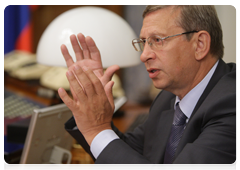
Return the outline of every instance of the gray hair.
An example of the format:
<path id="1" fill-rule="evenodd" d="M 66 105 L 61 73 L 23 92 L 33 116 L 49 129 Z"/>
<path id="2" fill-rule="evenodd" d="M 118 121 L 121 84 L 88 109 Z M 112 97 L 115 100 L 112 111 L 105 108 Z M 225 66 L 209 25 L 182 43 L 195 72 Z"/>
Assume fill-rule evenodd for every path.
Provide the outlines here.
<path id="1" fill-rule="evenodd" d="M 223 36 L 221 25 L 219 20 L 217 14 L 216 10 L 214 6 L 204 5 L 178 5 L 180 6 L 175 6 L 174 10 L 175 9 L 180 8 L 181 12 L 181 13 L 180 17 L 176 20 L 177 24 L 183 28 L 186 32 L 188 31 L 199 30 L 197 31 L 203 30 L 207 31 L 210 35 L 211 39 L 210 52 L 212 54 L 218 58 L 222 58 L 224 53 L 224 47 L 222 38 Z M 170 6 L 158 5 L 151 5 L 147 6 L 143 13 L 143 19 L 148 14 L 157 10 L 158 10 L 169 7 Z M 188 40 L 190 40 L 192 36 L 192 34 L 187 34 L 189 35 L 186 35 Z"/>

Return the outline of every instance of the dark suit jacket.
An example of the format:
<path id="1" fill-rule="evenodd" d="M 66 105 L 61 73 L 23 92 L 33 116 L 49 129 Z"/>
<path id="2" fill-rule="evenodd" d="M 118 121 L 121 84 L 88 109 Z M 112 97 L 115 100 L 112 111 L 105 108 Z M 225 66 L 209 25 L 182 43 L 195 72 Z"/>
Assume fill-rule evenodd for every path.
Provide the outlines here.
<path id="1" fill-rule="evenodd" d="M 234 163 L 236 158 L 236 64 L 225 64 L 221 59 L 209 83 L 200 98 L 189 120 L 177 149 L 174 163 L 196 163 L 200 164 L 213 163 L 215 164 Z M 116 127 L 112 125 L 113 130 L 115 131 L 120 138 L 110 142 L 98 157 L 95 163 L 113 163 L 117 164 L 122 163 L 163 163 L 165 150 L 167 142 L 170 132 L 173 119 L 175 95 L 166 91 L 162 91 L 156 98 L 151 106 L 148 120 L 143 124 L 136 128 L 133 133 L 124 134 L 118 131 Z M 89 147 L 81 133 L 77 130 L 71 130 L 76 124 L 73 117 L 64 125 L 67 130 L 84 148 L 92 156 Z"/>

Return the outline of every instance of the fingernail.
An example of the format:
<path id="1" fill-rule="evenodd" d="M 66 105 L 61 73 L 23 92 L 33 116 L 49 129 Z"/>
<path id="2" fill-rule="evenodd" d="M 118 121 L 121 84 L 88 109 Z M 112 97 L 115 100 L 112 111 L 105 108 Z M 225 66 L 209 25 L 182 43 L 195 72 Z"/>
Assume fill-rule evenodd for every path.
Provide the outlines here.
<path id="1" fill-rule="evenodd" d="M 59 88 L 58 91 L 62 93 L 63 92 L 64 92 L 63 88 Z"/>
<path id="2" fill-rule="evenodd" d="M 76 65 L 74 67 L 75 70 L 79 70 L 80 68 L 80 66 Z"/>
<path id="3" fill-rule="evenodd" d="M 73 75 L 71 71 L 67 71 L 67 75 L 70 76 L 72 76 Z"/>
<path id="4" fill-rule="evenodd" d="M 84 66 L 81 68 L 85 71 L 89 70 L 88 69 L 88 67 Z"/>

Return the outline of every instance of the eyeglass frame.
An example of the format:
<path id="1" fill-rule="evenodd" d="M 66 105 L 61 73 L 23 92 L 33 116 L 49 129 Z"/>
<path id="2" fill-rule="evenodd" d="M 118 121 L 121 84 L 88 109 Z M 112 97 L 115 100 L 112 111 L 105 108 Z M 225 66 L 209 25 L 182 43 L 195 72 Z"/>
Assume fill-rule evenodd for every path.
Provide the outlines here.
<path id="1" fill-rule="evenodd" d="M 152 44 L 151 42 L 151 45 L 148 41 L 149 38 L 153 36 L 157 36 L 162 42 L 162 47 L 163 45 L 163 40 L 165 40 L 165 39 L 173 37 L 182 35 L 192 33 L 196 33 L 200 31 L 194 30 L 193 31 L 189 31 L 173 35 L 165 37 L 163 37 L 163 38 L 157 35 L 153 35 L 147 38 L 147 39 L 144 39 L 145 40 L 147 40 L 148 43 L 151 48 Z M 142 41 L 143 43 L 143 41 L 144 40 L 140 38 L 136 38 L 138 39 L 133 39 L 132 42 L 132 44 L 135 50 L 138 51 L 139 51 L 135 45 L 133 45 L 140 42 L 134 42 L 134 40 Z M 139 44 L 141 51 L 145 50 L 144 49 L 143 47 L 143 50 Z M 144 44 L 145 46 L 145 43 Z"/>

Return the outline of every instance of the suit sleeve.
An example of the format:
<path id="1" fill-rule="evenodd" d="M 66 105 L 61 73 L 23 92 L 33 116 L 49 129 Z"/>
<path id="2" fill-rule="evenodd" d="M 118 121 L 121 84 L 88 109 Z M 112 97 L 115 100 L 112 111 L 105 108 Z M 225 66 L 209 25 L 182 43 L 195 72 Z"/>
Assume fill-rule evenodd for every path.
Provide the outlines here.
<path id="1" fill-rule="evenodd" d="M 142 155 L 132 148 L 122 140 L 121 139 L 117 139 L 113 141 L 101 152 L 101 153 L 95 163 L 108 164 L 149 164 L 150 162 Z M 107 160 L 106 158 L 107 155 Z"/>
<path id="2" fill-rule="evenodd" d="M 137 128 L 137 129 L 134 135 L 132 134 L 128 134 L 127 136 L 121 132 L 114 126 L 113 121 L 111 124 L 112 128 L 117 135 L 126 143 L 133 149 L 137 151 L 138 153 L 142 154 L 143 145 L 142 140 L 143 142 L 143 128 L 141 127 Z M 74 117 L 71 117 L 65 124 L 65 128 L 70 135 L 74 138 L 92 158 L 94 161 L 96 160 L 92 153 L 91 152 L 90 147 L 82 134 L 78 129 L 75 129 L 76 125 L 77 127 Z"/>

